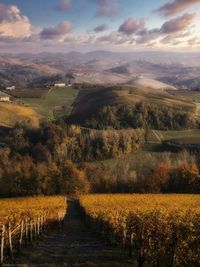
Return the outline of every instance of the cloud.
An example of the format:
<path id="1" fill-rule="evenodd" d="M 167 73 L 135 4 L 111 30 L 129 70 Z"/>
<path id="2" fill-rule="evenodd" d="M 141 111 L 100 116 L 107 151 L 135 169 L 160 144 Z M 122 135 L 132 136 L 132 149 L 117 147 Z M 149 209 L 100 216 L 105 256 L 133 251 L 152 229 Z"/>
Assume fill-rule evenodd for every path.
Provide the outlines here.
<path id="1" fill-rule="evenodd" d="M 192 14 L 185 13 L 185 14 L 181 16 L 174 19 L 168 21 L 163 24 L 161 28 L 161 32 L 164 33 L 168 34 L 171 33 L 179 32 L 186 29 L 189 25 L 193 22 L 197 15 L 196 13 L 192 13 Z"/>
<path id="2" fill-rule="evenodd" d="M 97 39 L 97 41 L 105 43 L 116 44 L 116 45 L 123 44 L 131 44 L 138 45 L 143 44 L 146 46 L 151 46 L 156 45 L 160 43 L 163 44 L 172 43 L 177 45 L 182 42 L 184 43 L 186 39 L 192 36 L 192 27 L 190 27 L 192 23 L 196 17 L 196 13 L 190 14 L 186 13 L 174 19 L 171 19 L 165 22 L 160 28 L 156 28 L 152 29 L 145 28 L 145 19 L 135 20 L 133 18 L 129 18 L 119 27 L 118 32 L 114 31 L 107 35 L 102 36 Z"/>
<path id="3" fill-rule="evenodd" d="M 102 24 L 94 28 L 94 32 L 98 32 L 96 33 L 105 31 L 110 28 L 105 24 Z"/>
<path id="4" fill-rule="evenodd" d="M 10 5 L 0 4 L 0 34 L 1 36 L 20 37 L 26 37 L 31 35 L 32 27 L 28 17 L 22 15 L 20 10 L 17 6 L 13 5 Z"/>
<path id="5" fill-rule="evenodd" d="M 115 0 L 97 0 L 99 5 L 99 7 L 96 12 L 95 16 L 98 17 L 111 17 L 111 18 L 116 16 L 119 12 L 118 5 Z"/>
<path id="6" fill-rule="evenodd" d="M 173 0 L 173 1 L 162 6 L 158 9 L 157 8 L 156 12 L 161 14 L 162 15 L 166 17 L 168 16 L 172 16 L 177 14 L 191 7 L 196 4 L 200 3 L 200 0 Z"/>
<path id="7" fill-rule="evenodd" d="M 145 30 L 139 34 L 138 38 L 136 39 L 136 43 L 139 44 L 147 44 L 152 41 L 158 39 L 160 37 L 160 33 L 159 30 L 156 29 L 152 30 L 146 30 L 148 29 Z"/>
<path id="8" fill-rule="evenodd" d="M 59 12 L 64 12 L 69 10 L 70 8 L 70 3 L 71 5 L 70 0 L 60 0 L 58 4 L 56 5 L 54 9 Z"/>
<path id="9" fill-rule="evenodd" d="M 66 21 L 63 21 L 54 27 L 46 28 L 45 28 L 40 32 L 40 36 L 42 39 L 57 40 L 63 39 L 66 35 L 67 34 L 71 32 L 71 30 L 72 26 L 70 22 Z"/>
<path id="10" fill-rule="evenodd" d="M 135 33 L 139 30 L 143 28 L 144 28 L 145 24 L 145 20 L 144 19 L 140 19 L 139 21 L 133 19 L 133 18 L 130 17 L 120 26 L 118 31 L 123 33 L 127 35 L 131 35 Z"/>
<path id="11" fill-rule="evenodd" d="M 69 35 L 65 38 L 64 43 L 71 44 L 86 45 L 90 45 L 94 43 L 95 39 L 95 37 L 93 36 L 77 35 L 76 35 L 73 34 Z"/>
<path id="12" fill-rule="evenodd" d="M 191 46 L 195 46 L 199 47 L 200 45 L 200 38 L 195 36 L 195 37 L 192 38 L 187 41 L 187 45 L 191 47 Z"/>
<path id="13" fill-rule="evenodd" d="M 181 37 L 182 38 L 184 43 L 184 39 L 192 35 L 192 32 L 189 30 L 187 30 L 195 18 L 196 17 L 196 13 L 190 14 L 185 13 L 187 14 L 185 14 L 174 19 L 169 20 L 164 23 L 160 28 L 151 29 L 151 30 L 145 28 L 140 30 L 141 31 L 136 32 L 136 37 L 137 35 L 136 42 L 138 44 L 145 44 L 147 45 L 153 41 L 159 41 L 163 44 L 171 43 L 175 43 L 175 40 L 179 39 L 176 43 L 180 42 Z"/>
<path id="14" fill-rule="evenodd" d="M 118 33 L 115 31 L 111 32 L 110 34 L 103 36 L 102 36 L 97 39 L 97 41 L 109 43 L 116 43 L 118 40 Z"/>

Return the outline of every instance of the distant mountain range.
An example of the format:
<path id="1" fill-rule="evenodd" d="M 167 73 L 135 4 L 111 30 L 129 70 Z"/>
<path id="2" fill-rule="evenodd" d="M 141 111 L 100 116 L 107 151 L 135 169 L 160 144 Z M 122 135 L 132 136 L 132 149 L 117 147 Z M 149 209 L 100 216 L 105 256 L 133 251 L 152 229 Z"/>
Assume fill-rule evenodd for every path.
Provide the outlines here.
<path id="1" fill-rule="evenodd" d="M 19 54 L 8 54 L 0 55 L 0 85 L 3 87 L 14 84 L 20 87 L 27 87 L 45 83 L 66 79 L 66 74 L 70 72 L 75 76 L 75 81 L 79 82 L 102 83 L 127 83 L 134 80 L 141 76 L 148 80 L 149 79 L 180 88 L 195 89 L 200 89 L 200 53 L 178 53 L 156 52 L 138 52 L 120 53 L 105 51 L 95 51 L 87 53 L 81 53 L 73 51 L 65 54 L 61 53 Z"/>

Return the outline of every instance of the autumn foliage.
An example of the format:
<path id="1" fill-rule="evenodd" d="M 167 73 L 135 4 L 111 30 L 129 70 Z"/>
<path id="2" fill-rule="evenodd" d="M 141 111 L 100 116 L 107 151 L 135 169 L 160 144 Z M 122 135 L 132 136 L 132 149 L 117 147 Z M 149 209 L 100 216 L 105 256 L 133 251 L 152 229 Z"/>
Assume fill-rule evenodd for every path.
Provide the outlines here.
<path id="1" fill-rule="evenodd" d="M 130 256 L 133 256 L 139 267 L 146 266 L 161 266 L 172 267 L 193 266 L 191 267 L 199 266 L 200 262 L 199 246 L 200 242 L 200 195 L 146 195 L 135 195 L 92 195 L 82 196 L 80 200 L 80 204 L 84 212 L 86 220 L 95 230 L 103 234 L 110 242 L 115 243 L 129 250 Z"/>

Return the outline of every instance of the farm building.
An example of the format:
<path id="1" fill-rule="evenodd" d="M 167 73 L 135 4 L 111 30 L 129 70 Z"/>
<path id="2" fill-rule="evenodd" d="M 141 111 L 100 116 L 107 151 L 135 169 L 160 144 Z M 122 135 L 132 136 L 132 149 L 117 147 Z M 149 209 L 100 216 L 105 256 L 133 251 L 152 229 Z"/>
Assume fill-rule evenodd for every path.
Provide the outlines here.
<path id="1" fill-rule="evenodd" d="M 0 91 L 0 102 L 9 102 L 10 100 L 10 96 L 9 95 L 5 93 Z"/>
<path id="2" fill-rule="evenodd" d="M 65 87 L 67 85 L 64 83 L 56 83 L 55 82 L 54 87 Z"/>
<path id="3" fill-rule="evenodd" d="M 15 86 L 10 86 L 5 88 L 7 89 L 5 90 L 11 91 L 15 90 Z"/>

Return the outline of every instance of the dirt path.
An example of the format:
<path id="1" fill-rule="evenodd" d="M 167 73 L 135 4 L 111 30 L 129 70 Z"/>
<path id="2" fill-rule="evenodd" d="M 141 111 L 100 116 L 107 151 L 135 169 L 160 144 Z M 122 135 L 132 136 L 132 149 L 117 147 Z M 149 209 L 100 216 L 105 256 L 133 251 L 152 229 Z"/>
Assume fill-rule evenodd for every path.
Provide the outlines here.
<path id="1" fill-rule="evenodd" d="M 84 223 L 74 201 L 68 201 L 68 212 L 64 224 L 64 229 L 60 232 L 53 233 L 48 236 L 44 236 L 43 240 L 39 242 L 39 244 L 31 249 L 26 250 L 18 261 L 18 265 L 8 265 L 11 266 L 24 266 L 22 267 L 31 266 L 65 266 L 69 267 L 73 266 L 80 267 L 125 267 L 133 266 L 133 263 L 130 262 L 125 252 L 118 248 L 107 245 L 104 240 L 91 231 Z"/>

